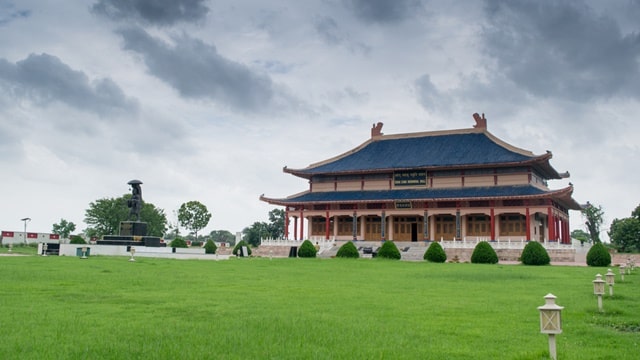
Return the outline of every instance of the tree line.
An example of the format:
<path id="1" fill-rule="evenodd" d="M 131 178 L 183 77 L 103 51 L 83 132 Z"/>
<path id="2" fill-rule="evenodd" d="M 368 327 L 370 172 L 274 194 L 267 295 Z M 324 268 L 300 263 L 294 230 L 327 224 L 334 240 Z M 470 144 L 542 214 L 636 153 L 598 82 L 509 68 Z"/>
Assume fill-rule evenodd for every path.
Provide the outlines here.
<path id="1" fill-rule="evenodd" d="M 234 244 L 237 237 L 228 230 L 214 230 L 207 234 L 198 234 L 201 230 L 207 227 L 212 217 L 206 206 L 198 201 L 189 201 L 182 204 L 177 211 L 177 220 L 174 224 L 168 221 L 165 211 L 148 202 L 144 202 L 140 211 L 140 222 L 147 222 L 147 232 L 149 236 L 162 237 L 169 240 L 179 237 L 187 240 L 204 243 L 209 240 Z M 129 213 L 127 202 L 132 198 L 130 193 L 117 198 L 102 198 L 90 203 L 85 212 L 84 222 L 89 226 L 82 232 L 86 239 L 100 239 L 104 235 L 119 234 L 120 222 L 127 220 Z M 254 246 L 259 246 L 261 238 L 282 238 L 284 229 L 284 209 L 275 209 L 269 212 L 269 222 L 255 222 L 251 225 L 244 228 L 242 232 L 243 240 Z M 62 218 L 59 223 L 53 224 L 51 233 L 58 234 L 63 238 L 69 238 L 76 229 L 77 225 Z M 181 235 L 180 227 L 186 229 L 188 233 Z"/>

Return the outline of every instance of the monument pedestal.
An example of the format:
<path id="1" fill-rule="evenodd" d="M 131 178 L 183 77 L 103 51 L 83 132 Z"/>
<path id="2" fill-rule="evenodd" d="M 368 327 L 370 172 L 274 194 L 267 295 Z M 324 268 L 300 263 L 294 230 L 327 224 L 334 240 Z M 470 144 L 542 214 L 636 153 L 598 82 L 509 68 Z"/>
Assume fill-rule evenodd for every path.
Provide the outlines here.
<path id="1" fill-rule="evenodd" d="M 154 236 L 146 236 L 147 228 L 147 223 L 134 221 L 125 221 L 120 223 L 120 235 L 104 235 L 102 240 L 97 240 L 96 243 L 100 245 L 110 245 L 133 246 L 158 247 L 166 247 L 166 243 L 161 243 L 161 238 Z"/>

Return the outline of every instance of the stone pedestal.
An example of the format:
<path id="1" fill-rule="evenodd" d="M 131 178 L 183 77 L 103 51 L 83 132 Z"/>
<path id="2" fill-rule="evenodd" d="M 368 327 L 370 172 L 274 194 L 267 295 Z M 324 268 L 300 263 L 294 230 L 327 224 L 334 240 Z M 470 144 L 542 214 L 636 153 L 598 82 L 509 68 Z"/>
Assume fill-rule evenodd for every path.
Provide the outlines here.
<path id="1" fill-rule="evenodd" d="M 161 243 L 160 237 L 150 236 L 146 236 L 147 232 L 147 223 L 135 221 L 124 221 L 120 223 L 120 235 L 105 235 L 102 240 L 97 240 L 96 244 L 103 245 L 117 245 L 134 246 L 157 247 L 166 247 L 166 243 Z"/>
<path id="2" fill-rule="evenodd" d="M 125 236 L 147 236 L 147 223 L 143 222 L 133 221 L 124 221 L 120 223 L 120 235 Z"/>

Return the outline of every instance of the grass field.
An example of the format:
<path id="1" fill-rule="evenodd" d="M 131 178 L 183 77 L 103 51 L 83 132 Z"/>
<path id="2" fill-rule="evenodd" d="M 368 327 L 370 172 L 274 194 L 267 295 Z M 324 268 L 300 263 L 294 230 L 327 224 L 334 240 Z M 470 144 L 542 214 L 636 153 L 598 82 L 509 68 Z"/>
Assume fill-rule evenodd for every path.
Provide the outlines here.
<path id="1" fill-rule="evenodd" d="M 132 263 L 125 257 L 94 257 L 84 260 L 74 257 L 0 256 L 0 359 L 406 359 L 544 359 L 548 357 L 547 335 L 540 334 L 538 306 L 543 305 L 546 293 L 556 294 L 558 304 L 563 306 L 563 333 L 557 336 L 558 359 L 640 359 L 640 288 L 637 274 L 627 275 L 623 284 L 617 274 L 614 297 L 604 296 L 604 313 L 599 313 L 591 282 L 596 273 L 605 273 L 607 269 L 563 266 L 529 267 L 518 265 L 438 264 L 370 259 L 280 259 L 254 258 L 223 261 L 140 259 Z"/>

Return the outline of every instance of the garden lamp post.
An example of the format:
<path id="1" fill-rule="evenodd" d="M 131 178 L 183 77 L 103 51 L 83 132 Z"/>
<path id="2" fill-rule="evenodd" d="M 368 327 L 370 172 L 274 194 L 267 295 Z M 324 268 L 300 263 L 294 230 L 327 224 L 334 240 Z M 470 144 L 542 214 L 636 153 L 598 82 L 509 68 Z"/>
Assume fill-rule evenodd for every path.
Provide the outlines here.
<path id="1" fill-rule="evenodd" d="M 603 311 L 602 304 L 602 297 L 604 293 L 604 287 L 605 281 L 601 279 L 603 278 L 601 274 L 597 274 L 595 280 L 593 280 L 594 292 L 595 296 L 596 294 L 598 298 L 598 308 L 601 313 Z"/>
<path id="2" fill-rule="evenodd" d="M 42 256 L 47 256 L 48 243 L 47 245 L 46 241 L 44 244 L 43 242 L 42 249 L 43 249 Z"/>
<path id="3" fill-rule="evenodd" d="M 135 247 L 131 246 L 133 247 L 130 247 L 130 251 L 131 257 L 129 260 L 130 262 L 134 262 L 135 261 L 134 256 L 136 249 L 135 251 Z"/>
<path id="4" fill-rule="evenodd" d="M 82 259 L 87 259 L 86 252 L 87 254 L 87 247 L 85 246 L 83 246 L 81 250 L 82 252 L 81 260 Z"/>
<path id="5" fill-rule="evenodd" d="M 540 314 L 540 332 L 543 334 L 549 334 L 549 351 L 551 359 L 555 360 L 557 359 L 556 352 L 556 346 L 555 335 L 562 333 L 561 322 L 561 312 L 564 307 L 560 306 L 555 303 L 556 298 L 557 297 L 550 293 L 545 296 L 545 304 L 538 307 Z"/>
<path id="6" fill-rule="evenodd" d="M 612 269 L 608 269 L 607 273 L 605 274 L 606 278 L 606 282 L 609 286 L 609 289 L 610 297 L 614 296 L 613 295 L 613 286 L 615 282 L 614 278 L 615 276 L 615 275 L 612 271 Z"/>
<path id="7" fill-rule="evenodd" d="M 24 223 L 24 241 L 26 245 L 27 243 L 27 223 L 31 221 L 31 218 L 27 217 L 21 219 Z"/>
<path id="8" fill-rule="evenodd" d="M 619 269 L 621 277 L 621 281 L 624 281 L 624 277 L 626 269 L 624 268 L 626 268 L 625 264 L 620 264 Z"/>

